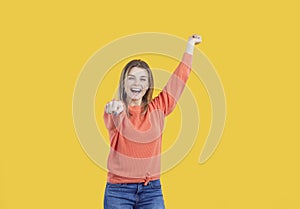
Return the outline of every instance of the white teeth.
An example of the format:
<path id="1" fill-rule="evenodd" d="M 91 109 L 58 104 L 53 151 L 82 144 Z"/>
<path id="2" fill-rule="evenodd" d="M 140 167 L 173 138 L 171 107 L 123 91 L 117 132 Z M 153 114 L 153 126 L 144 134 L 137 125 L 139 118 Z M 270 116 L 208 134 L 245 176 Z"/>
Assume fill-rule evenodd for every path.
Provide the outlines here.
<path id="1" fill-rule="evenodd" d="M 131 88 L 130 90 L 135 93 L 140 93 L 141 91 L 141 89 L 139 88 Z"/>

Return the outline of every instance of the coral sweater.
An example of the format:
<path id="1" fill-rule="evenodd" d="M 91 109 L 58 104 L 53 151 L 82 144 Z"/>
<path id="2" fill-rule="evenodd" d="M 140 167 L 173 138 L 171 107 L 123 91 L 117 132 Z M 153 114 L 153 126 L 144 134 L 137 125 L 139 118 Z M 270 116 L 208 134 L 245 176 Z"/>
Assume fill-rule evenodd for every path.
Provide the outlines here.
<path id="1" fill-rule="evenodd" d="M 160 160 L 161 151 L 162 133 L 164 125 L 164 120 L 166 116 L 172 112 L 179 98 L 182 93 L 191 70 L 192 54 L 184 53 L 181 61 L 163 89 L 156 97 L 152 99 L 148 106 L 146 113 L 142 113 L 142 106 L 128 106 L 129 116 L 124 111 L 118 115 L 108 114 L 104 111 L 104 121 L 109 133 L 110 141 L 110 151 L 107 164 L 108 172 L 107 181 L 111 183 L 137 183 L 144 182 L 145 186 L 150 180 L 155 180 L 160 178 L 161 158 Z"/>

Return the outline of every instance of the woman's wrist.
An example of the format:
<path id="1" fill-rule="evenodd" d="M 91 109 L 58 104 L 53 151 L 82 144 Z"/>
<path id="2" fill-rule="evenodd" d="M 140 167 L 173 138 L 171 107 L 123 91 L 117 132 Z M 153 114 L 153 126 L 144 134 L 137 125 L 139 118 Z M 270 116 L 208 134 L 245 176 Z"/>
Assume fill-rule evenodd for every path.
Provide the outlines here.
<path id="1" fill-rule="evenodd" d="M 194 41 L 193 40 L 189 40 L 187 43 L 186 49 L 186 53 L 191 54 L 189 55 L 193 55 L 194 47 Z"/>

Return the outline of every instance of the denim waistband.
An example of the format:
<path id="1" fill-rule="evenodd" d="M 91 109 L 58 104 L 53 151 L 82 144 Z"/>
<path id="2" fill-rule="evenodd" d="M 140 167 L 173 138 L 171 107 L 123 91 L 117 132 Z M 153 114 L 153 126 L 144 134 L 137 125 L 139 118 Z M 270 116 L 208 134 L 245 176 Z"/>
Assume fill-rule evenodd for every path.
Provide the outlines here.
<path id="1" fill-rule="evenodd" d="M 155 185 L 160 184 L 160 179 L 155 179 L 157 180 L 152 180 L 144 182 L 132 183 L 113 183 L 107 182 L 107 185 L 116 185 L 132 187 L 132 188 L 143 185 L 144 186 L 145 186 L 153 184 Z"/>

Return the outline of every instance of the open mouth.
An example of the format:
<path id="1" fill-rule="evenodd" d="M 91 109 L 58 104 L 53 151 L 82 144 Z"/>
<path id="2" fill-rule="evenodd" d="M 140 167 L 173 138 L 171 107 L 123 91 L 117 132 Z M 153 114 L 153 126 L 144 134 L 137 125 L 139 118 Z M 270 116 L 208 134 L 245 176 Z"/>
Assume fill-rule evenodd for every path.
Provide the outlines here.
<path id="1" fill-rule="evenodd" d="M 141 92 L 143 90 L 139 88 L 130 88 L 130 89 L 132 93 L 137 94 Z"/>

